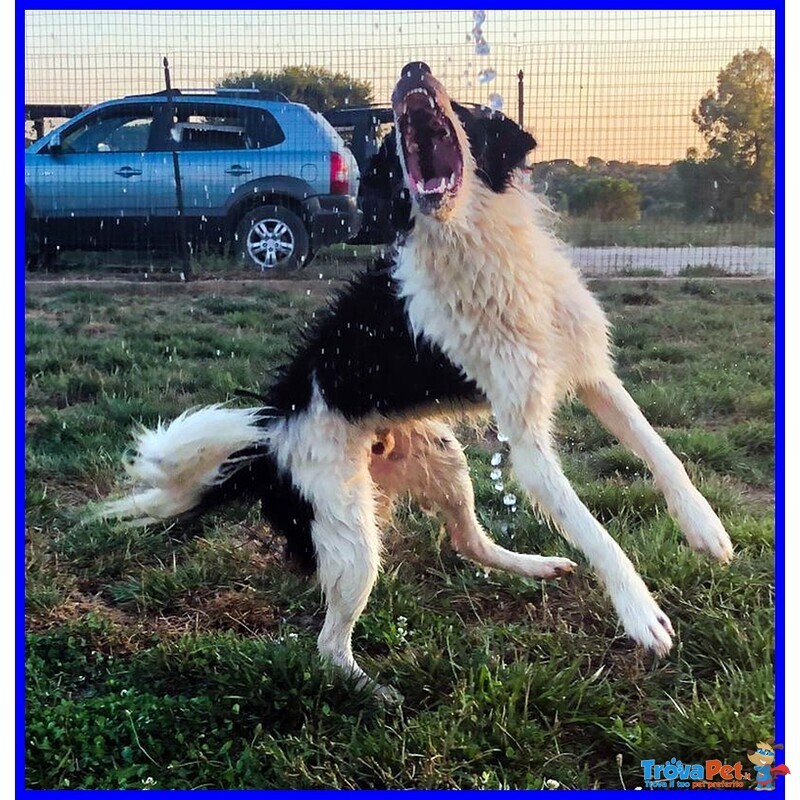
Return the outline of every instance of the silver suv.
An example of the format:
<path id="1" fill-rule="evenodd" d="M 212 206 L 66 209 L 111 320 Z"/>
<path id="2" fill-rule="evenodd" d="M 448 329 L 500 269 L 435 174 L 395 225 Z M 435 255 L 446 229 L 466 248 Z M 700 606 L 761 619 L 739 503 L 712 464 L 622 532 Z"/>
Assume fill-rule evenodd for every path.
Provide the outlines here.
<path id="1" fill-rule="evenodd" d="M 358 232 L 362 218 L 357 203 L 359 171 L 353 155 L 329 122 L 306 106 L 290 102 L 280 95 L 243 90 L 183 93 L 177 91 L 127 97 L 90 107 L 30 146 L 25 153 L 27 243 L 44 259 L 61 249 L 176 249 L 183 231 L 191 243 L 229 244 L 248 267 L 261 270 L 298 268 L 308 263 L 320 247 L 352 239 Z"/>

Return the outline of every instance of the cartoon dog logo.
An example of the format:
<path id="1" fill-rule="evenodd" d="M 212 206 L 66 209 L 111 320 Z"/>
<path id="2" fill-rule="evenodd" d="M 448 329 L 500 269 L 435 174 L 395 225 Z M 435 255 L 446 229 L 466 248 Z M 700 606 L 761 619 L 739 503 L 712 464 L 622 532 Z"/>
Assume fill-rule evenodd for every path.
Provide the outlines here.
<path id="1" fill-rule="evenodd" d="M 776 750 L 783 750 L 783 744 L 773 744 L 771 739 L 765 742 L 758 742 L 755 750 L 748 751 L 748 759 L 755 766 L 756 780 L 756 790 L 774 790 L 775 786 L 774 780 L 776 775 L 783 775 L 790 774 L 790 770 L 783 764 L 772 766 L 775 760 Z"/>

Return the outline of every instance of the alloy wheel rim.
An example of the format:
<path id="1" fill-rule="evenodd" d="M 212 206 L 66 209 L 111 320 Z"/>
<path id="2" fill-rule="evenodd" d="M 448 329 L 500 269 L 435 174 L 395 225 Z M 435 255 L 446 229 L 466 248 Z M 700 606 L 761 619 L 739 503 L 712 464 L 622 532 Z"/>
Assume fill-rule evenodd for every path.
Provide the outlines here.
<path id="1" fill-rule="evenodd" d="M 267 218 L 256 221 L 251 227 L 247 236 L 246 246 L 248 254 L 261 270 L 272 269 L 280 266 L 291 258 L 295 250 L 295 238 L 290 227 L 284 221 L 274 218 Z"/>

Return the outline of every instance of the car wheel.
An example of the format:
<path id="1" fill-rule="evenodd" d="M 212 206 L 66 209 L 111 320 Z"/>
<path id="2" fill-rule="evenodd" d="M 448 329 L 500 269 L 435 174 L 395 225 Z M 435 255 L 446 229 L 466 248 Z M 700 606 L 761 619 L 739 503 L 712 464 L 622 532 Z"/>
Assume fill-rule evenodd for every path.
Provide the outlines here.
<path id="1" fill-rule="evenodd" d="M 277 269 L 292 270 L 305 265 L 309 254 L 309 237 L 303 222 L 295 213 L 281 206 L 261 206 L 246 213 L 239 223 L 236 233 L 236 246 L 237 252 L 245 267 L 262 271 L 269 271 Z"/>

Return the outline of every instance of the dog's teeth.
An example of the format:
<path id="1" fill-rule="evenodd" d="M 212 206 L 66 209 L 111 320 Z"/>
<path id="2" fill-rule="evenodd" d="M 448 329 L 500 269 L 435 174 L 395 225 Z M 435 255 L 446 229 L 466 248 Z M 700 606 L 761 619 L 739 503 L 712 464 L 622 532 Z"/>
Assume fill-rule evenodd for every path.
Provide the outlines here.
<path id="1" fill-rule="evenodd" d="M 424 193 L 425 189 L 424 182 L 425 181 L 421 180 L 419 182 L 418 180 L 416 187 L 418 192 L 423 193 Z"/>
<path id="2" fill-rule="evenodd" d="M 448 188 L 453 188 L 456 178 L 455 173 L 451 173 L 451 175 L 448 181 Z"/>
<path id="3" fill-rule="evenodd" d="M 433 98 L 429 95 L 428 96 L 428 100 L 431 108 L 435 108 L 435 103 Z"/>

